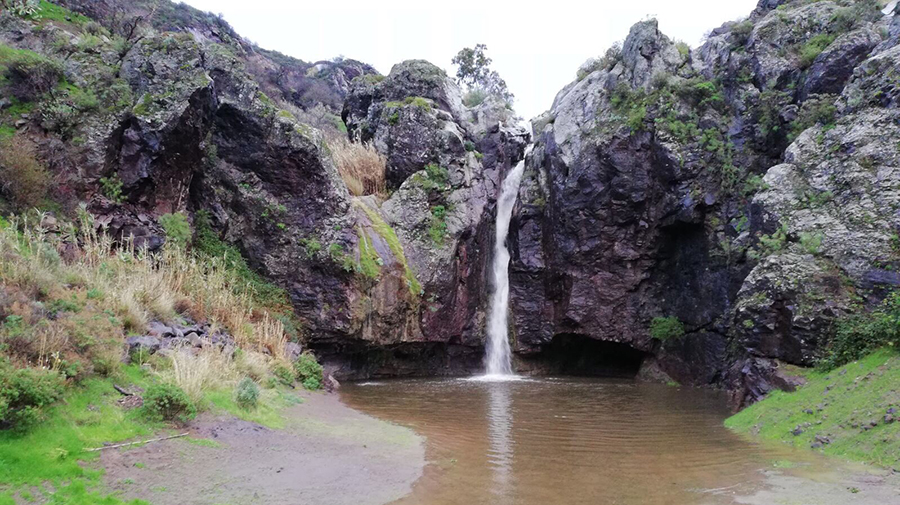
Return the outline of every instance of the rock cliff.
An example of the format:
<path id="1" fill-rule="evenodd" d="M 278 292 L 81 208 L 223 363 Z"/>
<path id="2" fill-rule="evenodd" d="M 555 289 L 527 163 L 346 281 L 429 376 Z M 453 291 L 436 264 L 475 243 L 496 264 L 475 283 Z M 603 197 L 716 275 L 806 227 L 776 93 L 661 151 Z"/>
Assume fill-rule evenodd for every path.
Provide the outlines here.
<path id="1" fill-rule="evenodd" d="M 532 122 L 537 145 L 529 159 L 513 226 L 512 306 L 519 354 L 526 358 L 552 350 L 556 341 L 576 337 L 619 343 L 647 354 L 643 371 L 653 376 L 661 372 L 684 384 L 728 384 L 738 404 L 754 400 L 776 385 L 785 385 L 778 363 L 812 365 L 831 320 L 857 303 L 873 304 L 898 282 L 890 267 L 897 258 L 890 241 L 896 234 L 896 162 L 891 75 L 896 69 L 889 15 L 883 17 L 874 2 L 762 2 L 750 18 L 715 29 L 701 47 L 692 50 L 660 33 L 655 20 L 635 24 L 621 48 L 583 66 L 577 80 L 558 93 L 551 110 Z"/>
<path id="2" fill-rule="evenodd" d="M 110 234 L 156 251 L 166 242 L 159 216 L 180 211 L 240 251 L 250 267 L 286 290 L 301 326 L 301 339 L 327 361 L 331 372 L 341 377 L 453 374 L 481 367 L 495 203 L 500 182 L 533 140 L 510 230 L 512 345 L 521 370 L 592 373 L 611 370 L 732 389 L 738 406 L 755 400 L 772 388 L 791 386 L 781 364 L 813 365 L 834 317 L 873 305 L 900 282 L 896 272 L 900 197 L 897 144 L 900 17 L 880 13 L 878 2 L 762 0 L 749 18 L 714 29 L 700 47 L 692 49 L 663 35 L 654 20 L 635 24 L 624 43 L 578 69 L 577 79 L 558 93 L 550 110 L 532 121 L 529 135 L 505 103 L 492 99 L 466 107 L 457 83 L 432 63 L 414 60 L 396 64 L 386 76 L 353 59 L 309 63 L 253 46 L 217 17 L 167 2 L 62 0 L 70 10 L 49 19 L 0 14 L 1 64 L 23 57 L 56 77 L 42 94 L 7 68 L 2 109 L 3 134 L 34 142 L 40 159 L 54 172 L 60 213 L 83 202 Z M 353 142 L 369 142 L 386 160 L 386 192 L 362 197 L 352 196 L 336 170 L 328 135 L 340 130 Z"/>

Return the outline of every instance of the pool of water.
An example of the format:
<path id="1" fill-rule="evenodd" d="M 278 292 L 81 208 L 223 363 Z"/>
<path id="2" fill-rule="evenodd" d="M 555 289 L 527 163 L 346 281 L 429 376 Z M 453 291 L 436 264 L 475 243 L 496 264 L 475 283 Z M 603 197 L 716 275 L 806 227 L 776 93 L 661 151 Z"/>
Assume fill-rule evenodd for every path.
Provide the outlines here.
<path id="1" fill-rule="evenodd" d="M 439 505 L 517 504 L 685 505 L 731 503 L 726 490 L 739 487 L 744 489 L 763 479 L 760 471 L 784 455 L 762 448 L 722 427 L 729 413 L 726 400 L 720 392 L 622 380 L 564 378 L 524 380 L 513 382 L 483 382 L 459 379 L 375 381 L 344 385 L 341 399 L 356 410 L 409 427 L 427 438 L 428 467 L 411 495 L 397 503 Z"/>

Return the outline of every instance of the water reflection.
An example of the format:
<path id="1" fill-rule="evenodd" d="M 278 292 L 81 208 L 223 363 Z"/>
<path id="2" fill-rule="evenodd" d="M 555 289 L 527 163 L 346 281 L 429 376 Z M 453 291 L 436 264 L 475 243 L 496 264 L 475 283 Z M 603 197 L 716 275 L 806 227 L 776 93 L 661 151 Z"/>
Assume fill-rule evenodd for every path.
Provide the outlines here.
<path id="1" fill-rule="evenodd" d="M 617 380 L 587 380 L 569 379 L 492 382 L 481 380 L 448 380 L 382 381 L 377 388 L 350 384 L 342 388 L 342 397 L 351 407 L 411 427 L 427 438 L 428 467 L 411 495 L 396 503 L 404 505 L 548 505 L 552 504 L 579 505 L 705 505 L 733 502 L 705 491 L 754 484 L 770 457 L 725 429 L 721 423 L 728 414 L 725 398 L 715 392 Z"/>
<path id="2" fill-rule="evenodd" d="M 490 448 L 488 458 L 492 467 L 494 486 L 492 492 L 497 499 L 495 503 L 503 504 L 512 503 L 512 489 L 511 485 L 513 453 L 511 398 L 510 383 L 493 383 L 488 385 L 488 432 Z"/>

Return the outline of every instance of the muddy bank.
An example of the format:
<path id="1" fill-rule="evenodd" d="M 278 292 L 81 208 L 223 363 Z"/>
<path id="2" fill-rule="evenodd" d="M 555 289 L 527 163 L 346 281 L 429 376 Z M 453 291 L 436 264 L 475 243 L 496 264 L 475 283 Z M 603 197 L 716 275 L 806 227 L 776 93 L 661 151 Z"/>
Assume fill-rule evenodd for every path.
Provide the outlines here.
<path id="1" fill-rule="evenodd" d="M 226 503 L 284 505 L 302 503 L 345 505 L 376 505 L 391 502 L 409 493 L 412 485 L 421 475 L 425 462 L 423 440 L 411 431 L 359 413 L 342 404 L 336 395 L 303 394 L 304 402 L 285 411 L 286 429 L 273 429 L 230 417 L 204 417 L 189 428 L 190 438 L 170 440 L 136 448 L 105 451 L 100 464 L 106 469 L 105 480 L 110 490 L 119 491 L 124 498 L 146 500 L 156 505 L 208 505 Z"/>
<path id="2" fill-rule="evenodd" d="M 900 474 L 885 469 L 841 461 L 835 458 L 825 460 L 819 464 L 801 463 L 793 468 L 776 468 L 760 471 L 763 478 L 762 484 L 741 485 L 726 489 L 715 489 L 706 491 L 717 498 L 704 505 L 722 504 L 735 505 L 769 505 L 782 503 L 804 505 L 877 505 L 900 503 Z"/>

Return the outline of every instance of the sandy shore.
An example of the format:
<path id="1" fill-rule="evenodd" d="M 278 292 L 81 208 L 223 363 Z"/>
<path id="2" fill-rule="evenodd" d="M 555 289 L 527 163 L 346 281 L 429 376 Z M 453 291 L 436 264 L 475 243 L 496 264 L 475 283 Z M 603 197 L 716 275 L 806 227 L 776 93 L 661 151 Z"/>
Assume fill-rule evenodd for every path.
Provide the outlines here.
<path id="1" fill-rule="evenodd" d="M 287 409 L 288 426 L 280 431 L 230 417 L 202 417 L 187 430 L 195 440 L 175 439 L 135 448 L 105 451 L 100 462 L 106 470 L 105 480 L 110 490 L 118 491 L 123 498 L 147 500 L 155 505 L 194 505 L 239 504 L 294 505 L 304 503 L 320 505 L 379 505 L 393 501 L 409 493 L 412 485 L 421 476 L 425 463 L 424 440 L 410 430 L 381 421 L 353 410 L 341 403 L 338 395 L 302 394 L 305 402 Z M 197 443 L 196 438 L 214 441 Z"/>

